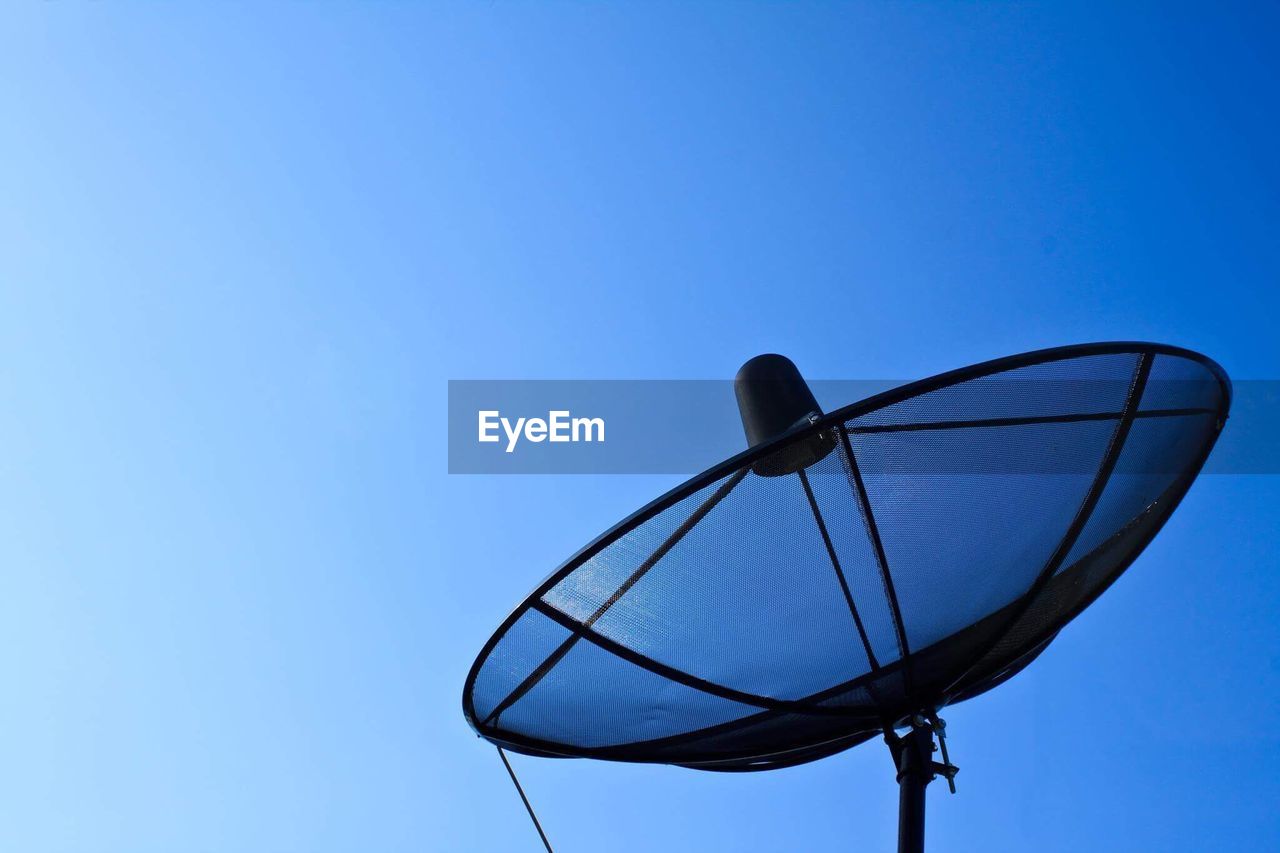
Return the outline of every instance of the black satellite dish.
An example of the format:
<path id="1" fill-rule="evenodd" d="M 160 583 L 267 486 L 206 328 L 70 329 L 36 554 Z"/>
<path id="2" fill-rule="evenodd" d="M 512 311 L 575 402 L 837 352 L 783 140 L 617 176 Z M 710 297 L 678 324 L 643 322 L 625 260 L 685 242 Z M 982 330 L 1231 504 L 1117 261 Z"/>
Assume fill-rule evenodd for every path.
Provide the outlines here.
<path id="1" fill-rule="evenodd" d="M 1031 662 L 1063 628 L 1119 576 L 1162 526 L 1194 480 L 1225 422 L 1231 398 L 1230 381 L 1217 363 L 1188 350 L 1146 343 L 1108 343 L 1031 352 L 946 373 L 822 414 L 795 366 L 779 355 L 762 355 L 744 364 L 734 384 L 750 449 L 681 485 L 600 536 L 543 581 L 486 643 L 467 677 L 462 700 L 467 720 L 480 735 L 502 748 L 531 755 L 674 764 L 706 770 L 755 771 L 791 766 L 828 756 L 882 734 L 892 750 L 900 786 L 900 851 L 923 850 L 924 789 L 937 774 L 954 780 L 937 711 L 998 686 Z M 940 762 L 934 759 L 935 734 L 944 746 Z"/>

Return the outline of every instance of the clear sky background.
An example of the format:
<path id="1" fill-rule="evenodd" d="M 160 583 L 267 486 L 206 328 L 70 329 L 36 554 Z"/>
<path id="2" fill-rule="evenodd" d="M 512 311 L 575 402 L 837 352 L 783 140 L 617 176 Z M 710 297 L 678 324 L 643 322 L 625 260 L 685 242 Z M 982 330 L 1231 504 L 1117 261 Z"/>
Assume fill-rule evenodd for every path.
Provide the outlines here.
<path id="1" fill-rule="evenodd" d="M 911 378 L 1031 348 L 1104 339 L 1151 339 L 1205 351 L 1237 378 L 1279 379 L 1280 25 L 1274 4 L 1043 4 L 155 3 L 22 0 L 0 12 L 0 850 L 24 851 L 536 851 L 534 835 L 494 752 L 464 725 L 458 696 L 473 655 L 513 604 L 582 543 L 677 481 L 667 477 L 448 477 L 445 468 L 447 378 L 729 378 L 747 356 L 783 351 L 813 378 Z M 1273 850 L 1280 846 L 1280 477 L 1206 476 L 1132 570 L 1013 683 L 947 713 L 961 793 L 931 788 L 929 832 L 935 851 Z M 873 743 L 820 763 L 769 774 L 726 776 L 676 769 L 513 757 L 558 851 L 891 849 L 897 797 L 887 750 Z"/>

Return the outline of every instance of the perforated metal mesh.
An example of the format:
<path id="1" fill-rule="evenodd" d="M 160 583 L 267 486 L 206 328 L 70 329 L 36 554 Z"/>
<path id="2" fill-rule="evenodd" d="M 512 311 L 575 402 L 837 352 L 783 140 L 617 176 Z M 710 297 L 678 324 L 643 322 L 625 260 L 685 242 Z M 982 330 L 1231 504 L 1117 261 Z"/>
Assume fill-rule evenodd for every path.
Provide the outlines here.
<path id="1" fill-rule="evenodd" d="M 670 763 L 720 770 L 769 769 L 818 758 L 861 742 L 908 715 L 978 695 L 1018 671 L 1128 566 L 1168 517 L 1191 483 L 1225 422 L 1230 386 L 1218 365 L 1194 353 L 1156 345 L 1108 344 L 1032 353 L 925 380 L 832 413 L 813 425 L 706 472 L 628 519 L 560 568 L 509 617 L 477 659 L 464 689 L 464 711 L 478 733 L 506 747 L 534 754 Z M 761 478 L 750 463 L 819 431 L 836 440 L 836 450 L 806 470 Z"/>

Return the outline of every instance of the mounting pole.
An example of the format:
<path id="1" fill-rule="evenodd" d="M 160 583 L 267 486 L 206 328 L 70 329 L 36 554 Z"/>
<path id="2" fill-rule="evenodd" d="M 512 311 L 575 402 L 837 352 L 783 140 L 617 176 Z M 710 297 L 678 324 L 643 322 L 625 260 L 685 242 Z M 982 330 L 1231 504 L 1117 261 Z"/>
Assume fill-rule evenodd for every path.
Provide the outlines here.
<path id="1" fill-rule="evenodd" d="M 910 732 L 901 737 L 891 730 L 884 734 L 897 767 L 897 780 L 900 787 L 898 852 L 903 853 L 924 853 L 926 787 L 939 775 L 943 775 L 951 784 L 958 769 L 949 763 L 941 763 L 933 761 L 935 725 L 940 728 L 942 724 L 918 715 L 912 718 Z"/>

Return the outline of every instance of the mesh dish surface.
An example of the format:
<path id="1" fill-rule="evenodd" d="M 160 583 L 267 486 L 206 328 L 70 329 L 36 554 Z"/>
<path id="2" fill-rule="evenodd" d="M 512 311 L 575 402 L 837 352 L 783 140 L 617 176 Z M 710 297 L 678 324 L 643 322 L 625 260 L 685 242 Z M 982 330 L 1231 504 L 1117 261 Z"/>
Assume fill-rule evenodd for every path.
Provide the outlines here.
<path id="1" fill-rule="evenodd" d="M 1193 352 L 1155 344 L 1117 343 L 1058 348 L 993 361 L 903 386 L 825 415 L 817 422 L 745 452 L 680 486 L 606 532 L 554 572 L 505 620 L 477 658 L 463 688 L 463 712 L 477 733 L 502 747 L 534 755 L 677 764 L 711 770 L 765 770 L 821 758 L 865 741 L 913 713 L 969 699 L 1013 676 L 1122 573 L 1166 521 L 1199 471 L 1227 418 L 1231 385 L 1219 365 Z M 761 478 L 752 466 L 818 433 L 836 449 L 796 474 Z"/>

